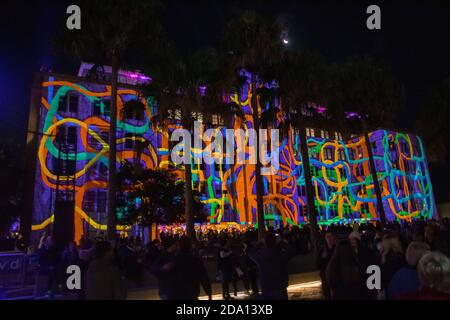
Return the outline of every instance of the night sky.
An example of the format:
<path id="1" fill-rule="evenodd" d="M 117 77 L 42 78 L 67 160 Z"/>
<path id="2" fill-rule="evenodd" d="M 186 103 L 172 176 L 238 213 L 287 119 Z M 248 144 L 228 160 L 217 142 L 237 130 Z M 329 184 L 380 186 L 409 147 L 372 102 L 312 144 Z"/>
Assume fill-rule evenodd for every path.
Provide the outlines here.
<path id="1" fill-rule="evenodd" d="M 430 88 L 450 76 L 450 1 L 282 1 L 232 1 L 182 1 L 168 0 L 162 19 L 166 30 L 182 52 L 190 52 L 200 47 L 217 44 L 224 24 L 238 12 L 238 8 L 250 9 L 283 17 L 288 22 L 291 45 L 295 47 L 306 47 L 320 52 L 330 61 L 342 61 L 352 55 L 369 54 L 382 59 L 388 64 L 397 78 L 405 84 L 407 97 L 406 104 L 408 111 L 397 119 L 397 128 L 414 131 L 415 114 L 425 104 Z M 78 65 L 62 57 L 57 57 L 49 44 L 57 29 L 63 27 L 67 1 L 19 1 L 1 0 L 0 8 L 0 134 L 25 138 L 32 76 L 43 65 L 57 72 L 76 73 Z M 382 30 L 369 31 L 366 27 L 366 7 L 371 4 L 380 5 L 382 12 Z"/>

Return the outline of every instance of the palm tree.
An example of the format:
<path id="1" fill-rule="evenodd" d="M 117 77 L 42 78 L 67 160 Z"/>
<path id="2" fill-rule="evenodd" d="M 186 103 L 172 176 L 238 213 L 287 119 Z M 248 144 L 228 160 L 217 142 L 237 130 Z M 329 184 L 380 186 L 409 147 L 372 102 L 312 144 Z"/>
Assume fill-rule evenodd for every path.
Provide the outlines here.
<path id="1" fill-rule="evenodd" d="M 111 86 L 111 101 L 109 137 L 109 165 L 108 204 L 108 238 L 112 240 L 116 237 L 116 193 L 117 189 L 116 164 L 117 98 L 118 78 L 119 68 L 125 66 L 126 54 L 131 49 L 149 45 L 156 39 L 160 29 L 156 19 L 160 1 L 131 0 L 127 1 L 113 0 L 109 1 L 93 0 L 83 0 L 78 3 L 82 13 L 82 30 L 71 31 L 65 30 L 63 34 L 56 38 L 56 45 L 64 48 L 66 52 L 85 61 L 93 61 L 95 67 L 102 65 L 107 61 L 112 67 L 110 82 Z"/>
<path id="2" fill-rule="evenodd" d="M 283 111 L 285 115 L 285 122 L 281 125 L 286 128 L 282 132 L 288 133 L 293 129 L 297 131 L 299 136 L 301 155 L 305 180 L 307 203 L 307 212 L 310 229 L 311 241 L 314 253 L 317 241 L 318 233 L 317 218 L 315 210 L 314 191 L 310 167 L 306 130 L 307 126 L 319 127 L 325 125 L 329 122 L 328 118 L 315 112 L 313 105 L 327 104 L 329 94 L 328 67 L 321 57 L 314 53 L 305 50 L 297 51 L 287 52 L 277 68 L 277 78 L 280 86 L 279 93 L 281 100 Z M 305 116 L 305 111 L 312 112 L 314 117 Z"/>
<path id="3" fill-rule="evenodd" d="M 425 140 L 428 148 L 428 158 L 431 163 L 435 163 L 446 164 L 448 159 L 448 152 L 450 147 L 448 137 L 450 118 L 450 78 L 447 78 L 440 84 L 432 89 L 426 108 L 423 108 L 418 117 L 417 122 L 419 131 Z"/>
<path id="4" fill-rule="evenodd" d="M 224 120 L 224 124 L 226 128 L 232 128 L 236 120 L 240 120 L 242 128 L 242 122 L 245 118 L 245 114 L 240 104 L 233 102 L 230 97 L 230 94 L 237 93 L 239 102 L 240 91 L 246 79 L 239 74 L 234 68 L 229 58 L 229 54 L 215 50 L 209 49 L 207 55 L 203 55 L 208 60 L 208 82 L 203 97 L 203 114 L 207 116 L 218 115 Z M 233 162 L 230 166 L 231 186 L 229 194 L 231 195 L 233 216 L 237 217 L 237 195 L 235 170 L 237 155 L 235 152 Z"/>
<path id="5" fill-rule="evenodd" d="M 375 192 L 377 199 L 377 210 L 380 215 L 380 221 L 384 226 L 385 220 L 385 215 L 382 201 L 382 197 L 371 146 L 369 138 L 369 130 L 381 125 L 386 127 L 390 125 L 396 112 L 400 107 L 403 99 L 403 88 L 390 73 L 384 64 L 370 57 L 353 57 L 337 68 L 336 78 L 336 86 L 334 87 L 332 104 L 336 109 L 341 111 L 345 110 L 357 113 L 360 118 L 360 128 L 365 139 L 369 160 L 369 166 L 374 184 Z"/>
<path id="6" fill-rule="evenodd" d="M 194 122 L 198 120 L 198 115 L 204 113 L 206 109 L 205 101 L 213 101 L 208 97 L 217 92 L 211 89 L 203 90 L 199 89 L 217 80 L 215 51 L 211 49 L 204 49 L 187 56 L 177 56 L 174 52 L 173 48 L 169 44 L 165 56 L 165 61 L 160 61 L 157 67 L 154 68 L 153 77 L 154 81 L 144 90 L 144 94 L 155 96 L 158 104 L 158 113 L 154 118 L 155 125 L 166 129 L 170 123 L 176 122 L 184 128 L 192 133 L 194 128 Z M 192 172 L 192 163 L 191 162 L 183 164 L 184 170 L 185 196 L 185 215 L 187 236 L 195 241 L 195 234 L 194 221 L 195 213 L 193 207 Z M 189 159 L 192 159 L 190 149 L 189 152 Z M 219 98 L 214 98 L 217 102 Z"/>
<path id="7" fill-rule="evenodd" d="M 251 102 L 253 122 L 253 127 L 257 133 L 262 126 L 262 120 L 268 118 L 264 116 L 262 112 L 273 113 L 274 104 L 269 104 L 269 109 L 265 110 L 262 106 L 260 99 L 266 93 L 268 88 L 264 89 L 264 84 L 273 80 L 273 67 L 276 60 L 280 57 L 280 53 L 282 49 L 280 38 L 281 32 L 279 27 L 271 18 L 261 16 L 253 12 L 246 12 L 237 18 L 229 22 L 226 27 L 223 36 L 223 48 L 228 55 L 232 65 L 231 69 L 238 73 L 242 68 L 249 71 L 251 75 L 250 83 L 251 87 Z M 263 238 L 265 233 L 264 203 L 263 202 L 264 191 L 263 180 L 261 173 L 262 163 L 258 160 L 255 166 L 255 175 L 258 231 L 259 240 Z"/>

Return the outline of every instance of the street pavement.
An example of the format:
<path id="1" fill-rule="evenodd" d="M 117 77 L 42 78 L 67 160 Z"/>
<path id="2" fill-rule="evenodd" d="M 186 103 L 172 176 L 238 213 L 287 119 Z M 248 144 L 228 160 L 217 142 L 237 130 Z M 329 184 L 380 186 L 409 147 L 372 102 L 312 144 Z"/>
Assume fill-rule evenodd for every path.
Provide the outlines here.
<path id="1" fill-rule="evenodd" d="M 321 282 L 318 272 L 306 272 L 308 273 L 291 274 L 289 277 L 288 295 L 290 300 L 296 300 L 300 299 L 311 300 L 315 300 L 322 299 Z M 157 288 L 143 288 L 141 289 L 131 289 L 128 293 L 128 300 L 160 300 Z M 259 296 L 251 297 L 245 294 L 242 281 L 238 281 L 238 293 L 235 299 L 240 300 L 257 300 Z M 212 284 L 213 297 L 212 295 L 213 300 L 222 300 L 222 288 L 221 283 L 216 282 Z M 208 298 L 202 289 L 201 293 L 200 300 L 207 300 Z"/>

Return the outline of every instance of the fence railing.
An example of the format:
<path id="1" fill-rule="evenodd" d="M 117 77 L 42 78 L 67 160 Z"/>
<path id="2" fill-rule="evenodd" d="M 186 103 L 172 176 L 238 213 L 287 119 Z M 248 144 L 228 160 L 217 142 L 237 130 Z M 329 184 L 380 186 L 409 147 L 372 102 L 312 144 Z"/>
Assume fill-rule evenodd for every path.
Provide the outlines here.
<path id="1" fill-rule="evenodd" d="M 28 255 L 22 252 L 0 252 L 0 288 L 19 287 L 19 286 L 32 285 L 35 280 L 35 273 L 38 267 L 38 262 L 37 255 Z"/>

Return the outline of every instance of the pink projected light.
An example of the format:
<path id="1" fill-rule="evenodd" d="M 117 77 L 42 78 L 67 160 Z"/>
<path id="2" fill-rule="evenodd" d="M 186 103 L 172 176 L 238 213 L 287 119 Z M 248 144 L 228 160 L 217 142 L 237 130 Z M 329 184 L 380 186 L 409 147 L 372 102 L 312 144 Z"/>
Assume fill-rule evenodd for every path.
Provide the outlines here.
<path id="1" fill-rule="evenodd" d="M 320 114 L 325 114 L 327 110 L 327 108 L 322 106 L 317 106 L 315 107 L 317 112 Z"/>
<path id="2" fill-rule="evenodd" d="M 347 119 L 356 118 L 361 119 L 361 117 L 358 113 L 354 112 L 346 112 L 346 117 Z"/>
<path id="3" fill-rule="evenodd" d="M 129 72 L 125 75 L 128 77 L 133 79 L 137 79 L 145 81 L 149 81 L 153 80 L 149 77 L 139 73 L 135 73 Z"/>

